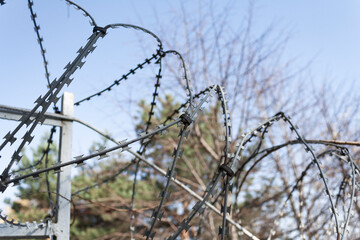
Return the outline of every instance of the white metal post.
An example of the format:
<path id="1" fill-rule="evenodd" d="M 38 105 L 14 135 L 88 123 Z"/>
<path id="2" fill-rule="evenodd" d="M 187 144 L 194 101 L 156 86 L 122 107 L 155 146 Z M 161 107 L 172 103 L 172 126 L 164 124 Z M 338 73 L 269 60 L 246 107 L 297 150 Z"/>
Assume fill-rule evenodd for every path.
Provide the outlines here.
<path id="1" fill-rule="evenodd" d="M 57 240 L 70 240 L 70 215 L 71 205 L 69 201 L 71 200 L 71 166 L 67 166 L 62 168 L 62 172 L 58 173 L 57 200 L 57 221 L 56 234 Z M 61 163 L 71 161 L 72 157 L 72 133 L 73 123 L 70 121 L 64 121 L 61 128 L 60 137 L 60 147 L 59 158 Z M 62 115 L 69 117 L 73 117 L 74 107 L 74 95 L 68 92 L 64 92 L 62 100 Z"/>

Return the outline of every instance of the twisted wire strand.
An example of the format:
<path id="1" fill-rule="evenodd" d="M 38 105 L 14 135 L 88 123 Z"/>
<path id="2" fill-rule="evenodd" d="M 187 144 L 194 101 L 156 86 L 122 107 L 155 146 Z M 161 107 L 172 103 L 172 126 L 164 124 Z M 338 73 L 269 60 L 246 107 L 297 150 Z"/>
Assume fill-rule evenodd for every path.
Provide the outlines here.
<path id="1" fill-rule="evenodd" d="M 70 0 L 65 0 L 68 5 L 72 5 L 77 10 L 82 11 L 84 16 L 90 18 L 90 25 L 93 26 L 97 26 L 97 25 L 94 18 L 83 8 L 81 6 Z"/>
<path id="2" fill-rule="evenodd" d="M 176 165 L 176 163 L 179 157 L 180 149 L 183 141 L 185 130 L 186 132 L 186 127 L 184 127 L 184 128 L 180 130 L 180 139 L 178 143 L 177 147 L 175 150 L 175 155 L 171 165 L 171 167 L 167 177 L 167 181 L 164 190 L 160 193 L 161 199 L 158 207 L 155 208 L 152 216 L 153 218 L 150 228 L 150 229 L 145 232 L 144 236 L 146 236 L 146 239 L 153 239 L 155 232 L 153 232 L 153 230 L 158 219 L 161 220 L 163 213 L 161 209 L 163 207 L 165 200 L 169 198 L 169 194 L 168 191 L 170 186 L 171 180 L 174 174 L 174 170 Z"/>
<path id="3" fill-rule="evenodd" d="M 137 177 L 138 172 L 139 170 L 139 166 L 141 159 L 138 159 L 136 166 L 133 183 L 131 200 L 130 207 L 130 235 L 131 239 L 133 239 L 135 231 L 134 221 L 135 217 L 133 213 L 133 209 L 135 205 L 134 203 L 136 191 Z M 166 124 L 169 120 L 174 120 L 174 116 L 180 112 L 183 108 L 185 108 L 189 101 L 188 99 L 186 102 L 182 104 L 175 110 L 174 110 L 172 114 L 170 114 L 160 126 Z M 152 139 L 152 136 L 146 143 L 142 143 L 138 151 L 139 154 L 142 155 L 145 153 L 146 148 L 150 143 Z M 204 95 L 211 90 L 209 89 L 211 88 L 206 88 L 206 89 L 198 93 L 194 96 L 194 98 L 198 98 Z M 160 84 L 158 84 L 161 78 L 161 68 L 160 66 L 159 71 L 157 77 L 157 82 L 156 87 L 160 87 Z M 157 88 L 155 88 L 154 94 L 153 103 L 155 103 L 155 97 L 159 96 L 158 95 L 157 92 Z M 146 123 L 147 126 L 145 131 L 146 133 L 150 124 L 150 120 Z M 151 119 L 151 118 L 153 111 L 149 111 L 149 119 Z M 161 63 L 161 58 L 158 60 L 160 65 Z"/>
<path id="4" fill-rule="evenodd" d="M 190 86 L 190 81 L 188 78 L 187 74 L 187 70 L 184 59 L 180 53 L 174 50 L 163 51 L 163 46 L 162 42 L 158 36 L 152 32 L 147 29 L 144 28 L 136 25 L 120 23 L 115 23 L 117 24 L 110 24 L 105 26 L 103 30 L 106 30 L 110 28 L 115 29 L 121 27 L 134 29 L 145 33 L 148 34 L 154 38 L 155 38 L 158 43 L 159 51 L 158 49 L 158 54 L 163 57 L 165 57 L 163 55 L 169 54 L 173 54 L 177 56 L 180 59 L 182 68 L 183 68 L 185 82 L 186 86 L 187 94 L 189 97 L 190 105 L 189 107 L 193 108 L 193 98 L 192 89 Z M 102 91 L 101 93 L 109 89 L 107 88 L 107 89 Z M 95 94 L 91 96 L 92 98 L 93 96 L 98 94 Z"/>

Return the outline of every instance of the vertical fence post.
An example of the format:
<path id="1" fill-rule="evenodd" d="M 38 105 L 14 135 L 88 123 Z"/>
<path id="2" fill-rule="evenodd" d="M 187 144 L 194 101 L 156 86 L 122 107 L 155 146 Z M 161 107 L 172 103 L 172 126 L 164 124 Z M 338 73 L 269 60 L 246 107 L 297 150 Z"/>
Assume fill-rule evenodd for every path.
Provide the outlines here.
<path id="1" fill-rule="evenodd" d="M 70 240 L 70 217 L 71 203 L 68 201 L 71 200 L 71 166 L 67 166 L 62 168 L 62 172 L 58 173 L 57 190 L 57 219 L 56 217 L 57 225 L 57 230 L 55 234 L 58 240 Z M 63 121 L 60 134 L 60 145 L 59 158 L 61 163 L 71 161 L 72 157 L 72 128 L 73 123 L 70 121 Z M 64 92 L 62 100 L 62 114 L 66 116 L 72 117 L 74 109 L 74 95 L 68 92 Z"/>

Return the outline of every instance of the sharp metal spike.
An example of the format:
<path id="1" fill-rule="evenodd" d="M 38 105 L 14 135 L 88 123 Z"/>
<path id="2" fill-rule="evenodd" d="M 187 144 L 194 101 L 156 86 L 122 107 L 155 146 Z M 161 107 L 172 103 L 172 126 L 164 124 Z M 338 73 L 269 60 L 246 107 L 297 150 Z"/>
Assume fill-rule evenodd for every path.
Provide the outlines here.
<path id="1" fill-rule="evenodd" d="M 75 78 L 67 78 L 65 82 L 67 86 L 68 87 L 74 79 Z"/>
<path id="2" fill-rule="evenodd" d="M 72 65 L 70 61 L 64 68 L 65 70 L 69 71 L 71 67 L 71 66 Z"/>
<path id="3" fill-rule="evenodd" d="M 180 227 L 186 231 L 187 232 L 190 228 L 191 226 L 184 220 L 183 220 L 180 225 Z"/>
<path id="4" fill-rule="evenodd" d="M 12 159 L 13 159 L 18 162 L 21 160 L 22 156 L 21 154 L 20 156 L 20 152 L 15 151 L 13 155 L 12 154 Z"/>
<path id="5" fill-rule="evenodd" d="M 16 141 L 16 138 L 13 136 L 12 135 L 10 131 L 5 135 L 4 140 L 5 138 L 5 140 L 10 142 L 10 146 L 11 145 Z"/>
<path id="6" fill-rule="evenodd" d="M 78 64 L 78 67 L 81 69 L 85 63 L 85 60 L 84 62 L 80 61 Z"/>

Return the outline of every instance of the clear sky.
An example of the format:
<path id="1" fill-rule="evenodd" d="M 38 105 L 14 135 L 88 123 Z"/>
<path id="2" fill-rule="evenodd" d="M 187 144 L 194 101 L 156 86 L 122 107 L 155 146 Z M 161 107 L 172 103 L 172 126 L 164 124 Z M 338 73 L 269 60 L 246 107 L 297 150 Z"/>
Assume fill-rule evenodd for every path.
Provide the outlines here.
<path id="1" fill-rule="evenodd" d="M 343 1 L 311 1 L 259 0 L 254 2 L 254 20 L 255 32 L 262 33 L 272 22 L 279 33 L 283 31 L 289 33 L 290 38 L 283 59 L 294 59 L 295 68 L 304 66 L 311 61 L 309 71 L 317 83 L 321 83 L 324 79 L 338 83 L 347 83 L 358 82 L 360 50 L 358 46 L 360 39 L 360 2 L 355 0 Z M 46 92 L 46 84 L 40 53 L 26 0 L 6 0 L 6 4 L 0 7 L 0 104 L 27 108 L 31 108 L 38 96 Z M 74 58 L 77 50 L 86 43 L 86 39 L 92 34 L 92 28 L 81 14 L 65 4 L 63 0 L 37 0 L 34 6 L 47 54 L 51 79 L 61 76 L 63 67 Z M 98 41 L 98 49 L 90 56 L 83 69 L 75 74 L 75 80 L 66 91 L 74 92 L 76 101 L 105 87 L 144 58 L 143 43 L 138 43 L 138 36 L 129 30 L 123 30 Z M 75 109 L 75 116 L 96 126 L 100 129 L 109 131 L 119 140 L 134 135 L 131 119 L 136 114 L 127 101 L 150 100 L 151 96 L 147 83 L 139 81 L 122 84 L 123 88 L 90 104 L 88 103 Z M 139 25 L 156 32 L 157 27 L 154 13 L 160 16 L 161 21 L 166 22 L 173 20 L 175 12 L 179 10 L 179 1 L 87 1 L 76 1 L 92 14 L 100 26 L 112 23 L 127 23 Z M 97 136 L 80 127 L 74 129 L 74 156 L 84 153 Z M 248 1 L 235 1 L 230 24 L 237 25 L 247 11 Z M 16 123 L 0 120 L 0 135 L 3 136 L 14 127 Z M 194 1 L 184 1 L 184 6 L 191 11 Z M 143 79 L 147 79 L 151 73 L 151 69 L 144 71 Z M 4 160 L 0 164 L 0 172 L 5 167 Z M 151 38 L 145 40 L 150 44 L 154 42 Z M 213 1 L 220 6 L 223 1 Z M 176 49 L 181 53 L 185 49 Z M 42 127 L 46 132 L 49 127 Z"/>

